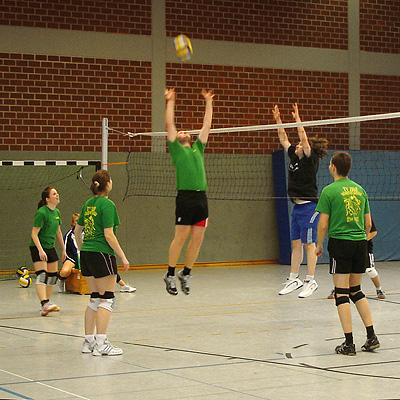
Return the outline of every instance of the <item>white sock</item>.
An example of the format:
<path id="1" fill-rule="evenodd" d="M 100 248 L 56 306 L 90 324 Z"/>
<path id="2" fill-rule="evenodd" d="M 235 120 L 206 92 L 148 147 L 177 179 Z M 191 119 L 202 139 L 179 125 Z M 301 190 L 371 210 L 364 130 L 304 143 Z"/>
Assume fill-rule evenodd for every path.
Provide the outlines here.
<path id="1" fill-rule="evenodd" d="M 377 287 L 376 286 L 376 291 L 377 291 L 381 290 L 381 286 Z"/>
<path id="2" fill-rule="evenodd" d="M 85 335 L 85 341 L 90 342 L 88 343 L 93 344 L 95 340 L 94 334 L 89 334 L 91 335 Z"/>
<path id="3" fill-rule="evenodd" d="M 291 272 L 289 276 L 289 279 L 294 280 L 298 277 L 298 274 L 297 273 L 293 273 Z"/>
<path id="4" fill-rule="evenodd" d="M 104 344 L 106 338 L 106 334 L 96 334 L 95 336 L 96 344 L 99 346 L 105 345 Z"/>
<path id="5" fill-rule="evenodd" d="M 305 280 L 308 281 L 310 281 L 310 283 L 313 279 L 314 281 L 314 275 L 306 275 L 306 276 Z"/>

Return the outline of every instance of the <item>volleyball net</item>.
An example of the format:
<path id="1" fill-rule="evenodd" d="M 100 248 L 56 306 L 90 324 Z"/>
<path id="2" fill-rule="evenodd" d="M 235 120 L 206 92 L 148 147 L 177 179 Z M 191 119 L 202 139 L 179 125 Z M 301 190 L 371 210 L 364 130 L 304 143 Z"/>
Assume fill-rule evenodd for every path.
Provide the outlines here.
<path id="1" fill-rule="evenodd" d="M 58 207 L 61 212 L 64 234 L 69 228 L 72 214 L 80 212 L 82 205 L 90 195 L 89 186 L 94 171 L 100 168 L 100 161 L 74 160 L 61 160 L 53 161 L 45 160 L 23 161 L 2 161 L 0 163 L 0 175 L 1 183 L 0 192 L 3 216 L 0 232 L 0 243 L 2 243 L 2 249 L 0 253 L 0 279 L 7 279 L 16 278 L 14 271 L 21 266 L 25 266 L 30 270 L 32 266 L 29 250 L 30 234 L 32 229 L 33 219 L 42 191 L 48 186 L 54 186 L 60 194 L 60 203 Z"/>
<path id="2" fill-rule="evenodd" d="M 400 130 L 400 112 L 392 113 L 314 121 L 305 121 L 301 123 L 274 124 L 255 126 L 211 129 L 209 139 L 204 158 L 208 188 L 208 199 L 215 200 L 266 201 L 284 197 L 287 200 L 286 190 L 287 174 L 279 176 L 285 189 L 279 196 L 274 189 L 273 163 L 270 154 L 251 154 L 247 147 L 240 148 L 241 136 L 257 133 L 256 140 L 270 141 L 272 148 L 281 149 L 277 136 L 277 128 L 284 128 L 291 143 L 296 144 L 299 140 L 296 127 L 301 126 L 306 128 L 308 137 L 318 136 L 328 138 L 328 156 L 321 160 L 317 178 L 319 190 L 333 181 L 328 169 L 330 157 L 337 150 L 349 151 L 353 158 L 353 166 L 349 177 L 366 188 L 371 200 L 400 200 L 400 142 L 398 138 Z M 175 170 L 168 153 L 164 152 L 132 152 L 128 154 L 126 166 L 128 177 L 125 199 L 131 196 L 149 196 L 172 197 L 176 195 Z M 238 144 L 236 154 L 220 148 L 215 153 L 213 138 L 230 135 Z M 166 132 L 134 133 L 128 132 L 133 139 L 144 135 L 155 136 L 166 136 Z M 199 130 L 187 131 L 193 135 L 199 134 Z M 283 161 L 288 164 L 288 157 Z M 239 152 L 249 154 L 237 154 Z"/>

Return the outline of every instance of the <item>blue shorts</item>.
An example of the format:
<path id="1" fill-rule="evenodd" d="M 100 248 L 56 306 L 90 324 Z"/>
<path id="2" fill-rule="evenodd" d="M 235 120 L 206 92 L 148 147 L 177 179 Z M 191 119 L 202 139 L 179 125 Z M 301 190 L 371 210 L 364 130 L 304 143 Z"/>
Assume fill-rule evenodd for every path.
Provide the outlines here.
<path id="1" fill-rule="evenodd" d="M 301 243 L 316 243 L 317 239 L 317 230 L 319 218 L 319 212 L 315 211 L 317 203 L 312 202 L 301 204 L 295 204 L 292 211 L 291 218 L 291 241 L 301 239 Z"/>

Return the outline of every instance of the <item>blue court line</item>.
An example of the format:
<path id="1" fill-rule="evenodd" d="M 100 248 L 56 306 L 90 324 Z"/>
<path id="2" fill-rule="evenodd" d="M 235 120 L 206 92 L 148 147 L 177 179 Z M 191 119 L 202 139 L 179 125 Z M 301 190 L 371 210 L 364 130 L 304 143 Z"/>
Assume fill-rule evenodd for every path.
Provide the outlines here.
<path id="1" fill-rule="evenodd" d="M 24 396 L 12 391 L 5 389 L 1 387 L 0 386 L 0 390 L 18 397 L 18 398 L 30 400 L 35 400 L 29 397 Z"/>

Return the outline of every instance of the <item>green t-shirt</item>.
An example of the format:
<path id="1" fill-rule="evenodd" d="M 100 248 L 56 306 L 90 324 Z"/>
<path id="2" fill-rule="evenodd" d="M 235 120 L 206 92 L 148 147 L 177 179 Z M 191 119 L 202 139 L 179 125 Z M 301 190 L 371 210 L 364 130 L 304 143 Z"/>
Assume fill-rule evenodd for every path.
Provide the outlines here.
<path id="1" fill-rule="evenodd" d="M 113 201 L 103 196 L 95 196 L 88 200 L 83 207 L 77 222 L 79 225 L 84 227 L 84 236 L 81 251 L 101 252 L 113 255 L 115 255 L 114 251 L 108 243 L 104 235 L 104 229 L 107 228 L 113 227 L 114 234 L 116 235 L 117 227 L 120 223 L 116 207 Z"/>
<path id="2" fill-rule="evenodd" d="M 351 240 L 366 240 L 366 235 L 364 223 L 364 215 L 370 212 L 368 197 L 364 189 L 358 184 L 347 178 L 343 178 L 333 182 L 322 190 L 316 209 L 316 211 L 330 215 L 329 216 L 328 237 L 331 238 Z"/>
<path id="3" fill-rule="evenodd" d="M 176 137 L 174 142 L 168 141 L 169 150 L 172 161 L 176 169 L 176 186 L 177 190 L 185 190 L 206 191 L 207 187 L 204 162 L 204 151 L 206 144 L 197 139 L 192 147 L 184 147 Z"/>
<path id="4" fill-rule="evenodd" d="M 57 208 L 52 210 L 45 205 L 38 209 L 34 217 L 33 226 L 41 228 L 38 234 L 39 240 L 43 248 L 50 249 L 55 247 L 55 241 L 58 228 L 61 224 L 61 217 L 60 212 Z M 30 246 L 35 246 L 35 244 L 31 238 Z"/>

